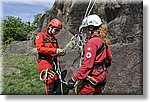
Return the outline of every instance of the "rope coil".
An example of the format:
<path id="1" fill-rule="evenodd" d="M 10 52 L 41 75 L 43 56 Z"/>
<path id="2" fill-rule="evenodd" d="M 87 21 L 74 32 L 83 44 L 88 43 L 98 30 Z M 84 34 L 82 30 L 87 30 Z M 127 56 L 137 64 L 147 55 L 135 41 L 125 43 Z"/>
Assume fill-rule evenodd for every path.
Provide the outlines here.
<path id="1" fill-rule="evenodd" d="M 49 75 L 51 79 L 52 78 L 53 79 L 56 73 L 48 68 L 46 70 L 42 70 L 40 74 L 40 80 L 42 81 L 46 81 Z M 44 79 L 43 77 L 44 75 Z"/>

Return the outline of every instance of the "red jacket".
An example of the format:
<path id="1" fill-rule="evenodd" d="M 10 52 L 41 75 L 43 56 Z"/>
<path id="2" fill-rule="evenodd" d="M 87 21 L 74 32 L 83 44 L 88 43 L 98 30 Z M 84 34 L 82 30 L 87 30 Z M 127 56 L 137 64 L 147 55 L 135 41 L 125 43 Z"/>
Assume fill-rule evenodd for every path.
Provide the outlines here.
<path id="1" fill-rule="evenodd" d="M 59 46 L 58 45 L 57 40 L 54 36 L 49 34 L 47 31 L 48 30 L 44 30 L 43 32 L 38 33 L 36 37 L 36 42 L 35 40 L 36 44 L 36 47 L 38 51 L 38 53 L 39 53 L 45 56 L 45 58 L 46 56 L 48 60 L 44 60 L 40 59 L 38 62 L 38 66 L 39 72 L 48 68 L 52 68 L 53 65 L 52 60 L 52 56 L 56 56 L 56 50 Z"/>
<path id="2" fill-rule="evenodd" d="M 103 51 L 100 54 L 96 55 L 97 50 L 98 50 L 103 43 L 103 40 L 99 37 L 92 37 L 94 36 L 98 36 L 97 32 L 96 34 L 95 32 L 89 39 L 86 44 L 84 48 L 84 61 L 81 66 L 75 74 L 73 75 L 72 79 L 75 81 L 85 79 L 88 74 L 89 76 L 89 73 L 100 74 L 99 71 L 93 72 L 92 73 L 93 69 L 93 66 L 104 61 L 107 62 L 111 61 L 112 57 L 112 55 L 110 51 L 110 46 L 105 47 Z"/>
<path id="3" fill-rule="evenodd" d="M 36 46 L 39 54 L 40 53 L 41 53 L 46 55 L 50 57 L 51 55 L 56 54 L 56 50 L 58 47 L 57 39 L 53 36 L 48 34 L 46 30 L 45 31 L 38 33 L 36 37 Z M 54 44 L 54 46 L 52 46 L 52 41 Z"/>

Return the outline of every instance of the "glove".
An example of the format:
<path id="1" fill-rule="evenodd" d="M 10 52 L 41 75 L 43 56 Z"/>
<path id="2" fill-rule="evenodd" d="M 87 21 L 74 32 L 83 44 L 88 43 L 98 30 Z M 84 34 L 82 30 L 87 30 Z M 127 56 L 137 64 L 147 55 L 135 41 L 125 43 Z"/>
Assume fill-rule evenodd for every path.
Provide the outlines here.
<path id="1" fill-rule="evenodd" d="M 69 47 L 72 49 L 73 49 L 76 43 L 75 44 L 75 40 L 71 40 L 69 43 Z"/>
<path id="2" fill-rule="evenodd" d="M 108 68 L 111 64 L 111 62 L 105 62 L 105 67 Z"/>
<path id="3" fill-rule="evenodd" d="M 71 79 L 66 83 L 68 83 L 68 87 L 69 89 L 73 89 L 75 84 L 75 82 Z"/>
<path id="4" fill-rule="evenodd" d="M 62 55 L 65 55 L 65 53 L 64 49 L 57 48 L 56 53 L 56 54 L 64 56 Z"/>

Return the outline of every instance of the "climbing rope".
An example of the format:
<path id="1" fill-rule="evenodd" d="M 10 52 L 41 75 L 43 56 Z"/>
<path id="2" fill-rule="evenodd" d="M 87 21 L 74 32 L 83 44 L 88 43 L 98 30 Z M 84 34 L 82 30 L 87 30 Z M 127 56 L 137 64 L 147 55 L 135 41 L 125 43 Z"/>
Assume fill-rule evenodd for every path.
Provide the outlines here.
<path id="1" fill-rule="evenodd" d="M 83 19 L 88 16 L 89 16 L 89 15 L 91 12 L 96 2 L 96 0 L 94 0 L 92 7 L 90 8 L 91 2 L 92 4 L 92 0 L 90 0 L 90 1 L 86 10 L 86 12 Z M 81 53 L 80 61 L 80 65 L 81 67 L 83 56 L 83 49 L 84 45 L 82 39 L 81 40 L 81 35 L 77 35 L 80 37 L 78 39 L 82 41 L 80 41 L 81 43 L 80 47 L 79 45 L 78 45 L 80 49 Z M 78 86 L 80 82 L 81 81 L 77 81 L 75 85 L 75 94 L 79 93 L 78 92 Z M 82 33 L 82 29 L 80 27 L 79 30 L 79 34 Z M 89 7 L 90 9 L 89 11 Z"/>
<path id="2" fill-rule="evenodd" d="M 90 10 L 89 9 L 90 6 L 92 2 L 92 0 L 90 0 L 90 1 L 86 10 L 86 12 L 83 19 L 88 16 L 89 16 L 89 15 L 91 12 L 96 2 L 96 0 L 94 0 L 94 1 Z"/>
<path id="3" fill-rule="evenodd" d="M 64 94 L 63 91 L 63 84 L 69 85 L 68 84 L 67 82 L 62 80 L 61 75 L 61 71 L 60 66 L 58 61 L 58 65 L 57 67 L 55 62 L 53 62 L 54 68 L 56 71 L 57 72 L 55 72 L 48 68 L 46 70 L 42 70 L 40 74 L 40 80 L 44 82 L 46 82 L 46 81 L 48 77 L 49 76 L 52 80 L 54 78 L 55 74 L 57 74 L 61 83 L 61 94 L 63 95 Z"/>
<path id="4" fill-rule="evenodd" d="M 82 48 L 84 45 L 81 37 L 82 31 L 83 30 L 79 28 L 79 29 L 78 33 L 73 36 L 68 44 L 64 46 L 66 47 L 62 48 L 66 51 L 68 48 L 74 48 L 75 46 L 75 45 L 79 47 L 82 52 L 83 50 L 82 49 L 84 48 Z M 91 4 L 92 2 L 92 0 L 90 0 L 90 1 L 86 10 L 86 12 L 83 19 L 88 16 L 91 12 L 96 2 L 96 0 L 94 0 L 92 6 L 91 6 Z M 90 5 L 91 7 L 91 9 L 90 7 Z M 90 9 L 89 11 L 89 7 Z"/>
<path id="5" fill-rule="evenodd" d="M 94 0 L 94 2 L 90 10 L 89 11 L 88 15 L 86 16 L 89 16 L 91 12 L 91 11 L 93 8 L 96 2 L 96 0 Z"/>
<path id="6" fill-rule="evenodd" d="M 62 80 L 61 73 L 60 63 L 58 59 L 57 64 L 57 65 L 56 72 L 58 76 L 61 83 L 60 82 L 61 86 L 61 94 L 63 95 L 64 94 L 63 89 L 63 84 L 69 85 L 68 84 L 67 82 Z M 56 64 L 54 63 L 53 63 L 55 67 L 56 67 Z"/>
<path id="7" fill-rule="evenodd" d="M 42 70 L 40 74 L 40 80 L 45 82 L 47 80 L 48 76 L 51 76 L 49 77 L 53 79 L 56 73 L 50 69 L 48 67 L 46 70 Z"/>
<path id="8" fill-rule="evenodd" d="M 67 45 L 66 44 L 64 48 L 63 48 L 65 52 L 68 48 L 75 48 L 76 45 L 80 50 L 81 54 L 80 61 L 80 66 L 81 66 L 83 55 L 83 49 L 84 45 L 83 40 L 81 34 L 82 36 L 82 32 L 83 33 L 81 28 L 79 26 L 79 30 L 78 33 L 73 36 L 70 41 Z M 87 8 L 83 19 L 88 16 L 91 12 L 96 2 L 96 0 L 93 0 L 95 1 L 91 0 L 90 1 Z M 61 78 L 61 72 L 56 73 L 60 76 L 60 80 L 62 84 L 63 83 L 67 85 L 67 82 L 64 82 Z M 76 82 L 75 87 L 75 92 L 77 95 L 78 83 L 80 82 Z M 93 4 L 91 5 L 92 1 L 93 1 Z M 90 5 L 91 7 L 90 9 Z"/>
<path id="9" fill-rule="evenodd" d="M 88 15 L 87 14 L 88 11 L 92 0 L 90 0 L 90 1 L 87 8 L 85 13 L 84 18 Z"/>

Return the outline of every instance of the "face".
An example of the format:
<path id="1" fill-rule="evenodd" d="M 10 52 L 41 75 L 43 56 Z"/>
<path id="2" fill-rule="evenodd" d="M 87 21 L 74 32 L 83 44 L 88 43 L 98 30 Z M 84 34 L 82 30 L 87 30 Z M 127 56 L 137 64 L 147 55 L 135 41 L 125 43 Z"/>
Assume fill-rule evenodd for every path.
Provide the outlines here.
<path id="1" fill-rule="evenodd" d="M 54 35 L 59 34 L 57 33 L 61 30 L 58 28 L 50 27 L 49 32 L 50 33 Z"/>
<path id="2" fill-rule="evenodd" d="M 93 27 L 92 26 L 88 26 L 88 27 L 83 28 L 83 32 L 87 34 L 87 36 L 91 36 L 92 35 Z"/>
<path id="3" fill-rule="evenodd" d="M 53 35 L 59 34 L 57 33 L 61 30 L 58 28 L 53 28 Z"/>

